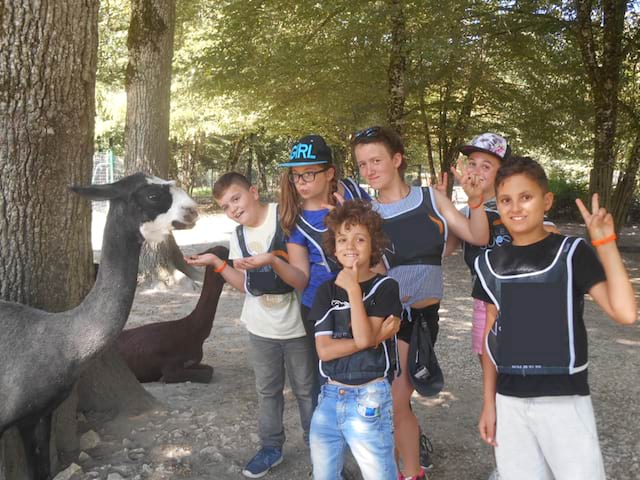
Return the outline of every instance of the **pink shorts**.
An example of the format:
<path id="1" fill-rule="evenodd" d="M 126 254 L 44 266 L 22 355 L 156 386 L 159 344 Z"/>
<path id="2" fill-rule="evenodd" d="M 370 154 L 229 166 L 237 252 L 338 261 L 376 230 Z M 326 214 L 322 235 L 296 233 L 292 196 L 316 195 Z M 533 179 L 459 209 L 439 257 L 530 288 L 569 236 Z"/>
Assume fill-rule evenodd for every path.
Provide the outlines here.
<path id="1" fill-rule="evenodd" d="M 477 299 L 473 299 L 472 333 L 472 349 L 476 354 L 481 354 L 483 349 L 483 341 L 486 322 L 486 303 Z"/>

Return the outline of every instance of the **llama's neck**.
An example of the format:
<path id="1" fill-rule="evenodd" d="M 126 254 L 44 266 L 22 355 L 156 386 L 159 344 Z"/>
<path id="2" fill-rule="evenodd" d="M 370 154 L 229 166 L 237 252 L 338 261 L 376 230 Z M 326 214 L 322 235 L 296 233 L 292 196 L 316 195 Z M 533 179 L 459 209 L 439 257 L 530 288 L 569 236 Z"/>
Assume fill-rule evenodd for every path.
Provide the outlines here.
<path id="1" fill-rule="evenodd" d="M 75 338 L 76 348 L 81 359 L 88 359 L 100 353 L 119 333 L 125 325 L 131 309 L 137 284 L 138 264 L 141 247 L 141 241 L 138 232 L 126 227 L 125 204 L 112 200 L 105 225 L 100 264 L 96 283 L 85 299 L 73 312 L 74 330 L 72 334 Z"/>
<path id="2" fill-rule="evenodd" d="M 218 273 L 214 273 L 211 266 L 206 268 L 202 290 L 197 305 L 189 316 L 189 322 L 194 332 L 194 335 L 203 340 L 207 338 L 210 334 L 219 299 L 224 285 L 224 281 Z"/>

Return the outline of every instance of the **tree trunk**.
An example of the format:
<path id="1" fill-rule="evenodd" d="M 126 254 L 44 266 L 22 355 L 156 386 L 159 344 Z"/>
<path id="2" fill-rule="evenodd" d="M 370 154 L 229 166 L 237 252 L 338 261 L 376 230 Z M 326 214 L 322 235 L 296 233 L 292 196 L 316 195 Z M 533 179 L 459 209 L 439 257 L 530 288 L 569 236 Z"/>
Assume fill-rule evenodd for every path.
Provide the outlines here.
<path id="1" fill-rule="evenodd" d="M 481 60 L 479 60 L 473 64 L 469 77 L 465 95 L 453 130 L 443 157 L 441 161 L 441 172 L 449 172 L 459 154 L 459 147 L 467 134 L 469 122 L 475 101 L 475 95 L 480 79 L 482 73 Z M 447 194 L 451 197 L 454 179 L 452 175 L 448 175 Z"/>
<path id="2" fill-rule="evenodd" d="M 407 42 L 406 23 L 403 7 L 403 0 L 390 0 L 391 14 L 391 51 L 388 70 L 388 88 L 389 94 L 387 112 L 387 120 L 389 125 L 397 131 L 400 136 L 403 132 L 403 121 L 405 100 L 406 96 L 405 87 L 406 57 Z"/>
<path id="3" fill-rule="evenodd" d="M 438 177 L 436 173 L 433 155 L 433 149 L 430 134 L 430 130 L 428 118 L 426 110 L 426 106 L 424 100 L 424 95 L 421 91 L 419 102 L 420 100 L 420 114 L 423 124 L 425 139 L 427 150 L 428 167 L 429 171 L 430 179 L 430 183 L 433 184 L 437 181 Z"/>
<path id="4" fill-rule="evenodd" d="M 248 139 L 247 135 L 243 134 L 233 141 L 231 149 L 228 156 L 227 162 L 227 166 L 226 171 L 235 171 L 239 162 L 242 152 L 245 146 Z"/>
<path id="5" fill-rule="evenodd" d="M 577 39 L 581 51 L 583 63 L 592 93 L 594 109 L 594 157 L 589 186 L 590 194 L 597 192 L 601 198 L 601 205 L 610 208 L 611 202 L 613 171 L 615 166 L 615 141 L 620 79 L 623 57 L 622 45 L 626 0 L 602 0 L 602 25 L 592 23 L 592 0 L 575 0 L 577 16 Z M 596 45 L 596 38 L 602 38 L 602 45 Z M 602 35 L 594 30 L 602 28 Z"/>
<path id="6" fill-rule="evenodd" d="M 624 169 L 614 191 L 611 211 L 617 232 L 623 227 L 626 221 L 630 206 L 631 206 L 637 182 L 637 174 L 640 167 L 640 131 L 636 135 L 635 140 L 630 152 Z"/>
<path id="7" fill-rule="evenodd" d="M 175 19 L 175 0 L 133 0 L 131 6 L 131 18 L 128 35 L 129 60 L 126 75 L 127 108 L 125 130 L 125 166 L 128 173 L 141 170 L 164 178 L 168 176 L 169 158 L 169 129 L 170 95 Z M 190 281 L 175 270 L 193 279 L 201 279 L 202 275 L 182 261 L 182 256 L 172 236 L 160 245 L 144 244 L 139 266 L 141 279 L 146 285 L 162 287 L 173 285 L 177 281 Z"/>
<path id="8" fill-rule="evenodd" d="M 171 74 L 175 20 L 175 0 L 132 0 L 131 5 L 131 19 L 128 34 L 129 61 L 127 66 L 126 77 L 127 108 L 125 130 L 125 165 L 128 173 L 140 170 L 163 177 L 168 174 L 169 126 Z"/>
<path id="9" fill-rule="evenodd" d="M 68 191 L 69 184 L 87 184 L 91 176 L 94 132 L 98 2 L 73 0 L 65 2 L 42 0 L 36 3 L 25 0 L 5 1 L 0 6 L 0 123 L 0 169 L 2 181 L 0 202 L 0 298 L 33 306 L 50 311 L 62 311 L 79 304 L 90 288 L 93 278 L 90 211 L 91 204 Z M 0 443 L 5 458 L 0 460 L 0 476 L 9 479 L 25 477 L 17 434 L 7 431 Z M 75 414 L 69 421 L 54 423 L 53 437 L 76 437 Z M 69 448 L 68 444 L 60 443 L 59 448 Z M 54 457 L 53 470 L 58 465 Z"/>

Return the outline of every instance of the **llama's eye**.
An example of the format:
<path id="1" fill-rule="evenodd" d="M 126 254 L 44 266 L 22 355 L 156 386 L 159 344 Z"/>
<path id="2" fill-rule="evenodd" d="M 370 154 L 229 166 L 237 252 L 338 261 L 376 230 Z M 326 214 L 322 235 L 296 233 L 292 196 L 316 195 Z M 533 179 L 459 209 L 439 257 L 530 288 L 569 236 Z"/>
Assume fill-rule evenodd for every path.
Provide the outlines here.
<path id="1" fill-rule="evenodd" d="M 151 193 L 147 195 L 147 199 L 150 201 L 156 201 L 159 199 L 159 195 L 156 193 Z"/>

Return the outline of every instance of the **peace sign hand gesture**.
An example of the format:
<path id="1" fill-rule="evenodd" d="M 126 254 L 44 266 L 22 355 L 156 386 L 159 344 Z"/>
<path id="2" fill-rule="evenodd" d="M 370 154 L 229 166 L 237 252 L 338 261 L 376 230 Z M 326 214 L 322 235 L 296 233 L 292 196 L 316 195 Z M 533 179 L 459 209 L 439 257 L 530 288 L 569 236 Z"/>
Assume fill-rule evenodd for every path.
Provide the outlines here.
<path id="1" fill-rule="evenodd" d="M 462 161 L 458 160 L 456 167 L 451 167 L 451 171 L 467 195 L 469 204 L 478 204 L 483 200 L 482 195 L 483 187 L 479 175 L 467 170 L 466 172 Z"/>
<path id="2" fill-rule="evenodd" d="M 615 234 L 614 224 L 612 215 L 604 208 L 599 206 L 599 197 L 597 193 L 594 193 L 592 197 L 592 205 L 591 212 L 586 208 L 584 204 L 580 199 L 576 199 L 576 204 L 583 218 L 592 241 L 597 241 Z"/>

